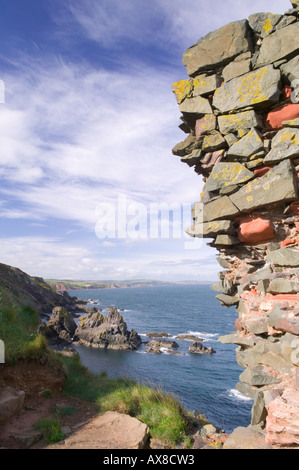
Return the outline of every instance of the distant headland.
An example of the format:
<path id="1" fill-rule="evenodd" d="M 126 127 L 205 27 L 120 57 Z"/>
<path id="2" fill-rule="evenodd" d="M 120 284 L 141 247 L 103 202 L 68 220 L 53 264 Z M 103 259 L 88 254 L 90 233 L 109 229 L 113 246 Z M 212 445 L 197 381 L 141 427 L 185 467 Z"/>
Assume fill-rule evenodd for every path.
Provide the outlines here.
<path id="1" fill-rule="evenodd" d="M 129 280 L 106 280 L 102 281 L 90 280 L 83 280 L 45 279 L 45 282 L 51 286 L 54 289 L 58 291 L 78 290 L 93 289 L 97 289 L 126 288 L 133 287 L 137 288 L 144 287 L 170 286 L 175 285 L 187 285 L 208 284 L 212 284 L 213 281 L 198 281 L 194 280 L 172 281 L 146 280 L 147 279 Z"/>

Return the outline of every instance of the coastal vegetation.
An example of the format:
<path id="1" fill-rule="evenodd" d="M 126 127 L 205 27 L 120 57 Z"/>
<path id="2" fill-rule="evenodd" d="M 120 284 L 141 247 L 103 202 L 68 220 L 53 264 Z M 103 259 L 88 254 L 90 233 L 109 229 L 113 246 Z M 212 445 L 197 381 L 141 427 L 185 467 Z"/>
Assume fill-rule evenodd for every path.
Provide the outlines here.
<path id="1" fill-rule="evenodd" d="M 65 377 L 61 395 L 79 398 L 96 406 L 98 413 L 102 414 L 106 411 L 116 411 L 135 417 L 149 426 L 151 437 L 161 440 L 172 447 L 180 443 L 188 442 L 187 434 L 193 418 L 183 407 L 176 398 L 153 386 L 139 384 L 126 378 L 109 378 L 108 373 L 93 374 L 81 363 L 79 355 L 75 353 L 68 357 L 50 348 L 46 338 L 43 334 L 38 332 L 40 317 L 36 310 L 31 307 L 17 305 L 10 294 L 4 289 L 0 288 L 0 326 L 1 338 L 4 342 L 6 363 L 3 367 L 11 367 L 19 361 L 25 361 L 32 365 L 33 371 L 36 363 L 49 365 L 53 370 L 53 374 L 60 370 Z M 47 419 L 37 423 L 35 428 L 42 432 L 46 443 L 52 443 L 62 438 L 60 417 L 57 413 Z"/>

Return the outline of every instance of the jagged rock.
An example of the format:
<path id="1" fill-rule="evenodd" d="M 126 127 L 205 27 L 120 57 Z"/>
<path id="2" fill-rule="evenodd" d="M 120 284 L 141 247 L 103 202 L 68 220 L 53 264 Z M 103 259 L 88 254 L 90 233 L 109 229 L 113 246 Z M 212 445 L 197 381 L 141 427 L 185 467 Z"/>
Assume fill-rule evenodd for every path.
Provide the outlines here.
<path id="1" fill-rule="evenodd" d="M 251 50 L 251 44 L 248 23 L 246 19 L 241 21 L 233 22 L 217 30 L 210 33 L 198 41 L 198 43 L 186 50 L 183 55 L 183 64 L 186 66 L 188 75 L 192 77 L 197 75 L 201 71 L 213 70 L 221 65 L 225 65 L 241 53 Z"/>
<path id="2" fill-rule="evenodd" d="M 258 34 L 258 36 L 263 38 L 267 36 L 275 31 L 275 25 L 282 19 L 282 15 L 278 14 L 274 14 L 267 12 L 260 13 L 256 13 L 249 16 L 248 19 L 250 27 Z"/>
<path id="3" fill-rule="evenodd" d="M 218 342 L 225 344 L 235 344 L 244 347 L 253 347 L 255 343 L 255 342 L 252 335 L 243 337 L 244 336 L 241 336 L 237 333 L 232 333 L 232 334 L 221 336 L 218 338 Z"/>
<path id="4" fill-rule="evenodd" d="M 189 351 L 190 353 L 203 354 L 211 354 L 215 353 L 214 349 L 211 347 L 206 347 L 201 343 L 197 341 L 194 341 L 189 347 Z"/>
<path id="5" fill-rule="evenodd" d="M 74 319 L 70 313 L 68 313 L 66 309 L 62 307 L 55 307 L 52 311 L 52 313 L 47 323 L 41 325 L 40 330 L 46 337 L 52 341 L 58 339 L 62 340 L 62 341 L 67 343 L 71 343 L 76 329 L 77 325 Z"/>
<path id="6" fill-rule="evenodd" d="M 278 383 L 282 382 L 281 381 L 281 380 L 271 376 L 266 372 L 264 367 L 261 365 L 259 365 L 252 368 L 248 368 L 243 371 L 239 377 L 241 381 L 254 386 L 260 386 Z"/>
<path id="7" fill-rule="evenodd" d="M 229 134 L 232 132 L 237 132 L 238 130 L 249 131 L 251 128 L 260 127 L 262 126 L 262 122 L 260 117 L 258 116 L 254 110 L 244 111 L 239 113 L 226 115 L 218 116 L 218 123 L 221 134 Z"/>
<path id="8" fill-rule="evenodd" d="M 197 139 L 193 135 L 189 135 L 185 140 L 179 143 L 172 149 L 172 153 L 175 155 L 183 157 L 183 156 L 188 155 L 194 150 L 198 148 L 200 145 Z"/>
<path id="9" fill-rule="evenodd" d="M 215 165 L 209 177 L 206 182 L 204 187 L 204 191 L 212 192 L 215 191 L 219 191 L 222 186 L 226 187 L 232 185 L 237 185 L 245 183 L 254 178 L 254 173 L 250 171 L 243 165 L 237 162 L 220 162 Z"/>
<path id="10" fill-rule="evenodd" d="M 249 157 L 258 153 L 259 152 L 264 150 L 263 142 L 260 136 L 255 129 L 251 129 L 247 134 L 229 148 L 227 152 L 227 156 Z"/>
<path id="11" fill-rule="evenodd" d="M 233 110 L 240 110 L 249 106 L 253 106 L 259 108 L 275 104 L 279 101 L 280 89 L 280 71 L 275 69 L 271 64 L 255 71 L 246 74 L 240 77 L 231 80 L 216 90 L 214 95 L 213 106 L 218 109 L 222 114 Z"/>
<path id="12" fill-rule="evenodd" d="M 273 138 L 272 143 L 272 148 L 263 161 L 267 164 L 270 163 L 270 164 L 277 163 L 287 158 L 293 158 L 299 156 L 299 129 L 286 128 L 279 131 L 277 135 Z"/>
<path id="13" fill-rule="evenodd" d="M 172 86 L 172 90 L 176 98 L 178 104 L 181 104 L 184 100 L 185 98 L 190 97 L 192 96 L 193 86 L 193 81 L 192 79 L 188 79 L 186 80 L 182 80 L 178 82 L 175 82 Z"/>
<path id="14" fill-rule="evenodd" d="M 299 44 L 293 39 L 299 35 L 299 23 L 294 23 L 281 29 L 266 37 L 265 37 L 261 46 L 257 60 L 255 64 L 256 68 L 261 67 L 267 64 L 270 64 L 284 58 L 288 58 L 292 54 L 294 54 L 299 51 Z"/>
<path id="15" fill-rule="evenodd" d="M 285 160 L 271 170 L 267 172 L 267 174 L 260 178 L 257 178 L 243 186 L 240 190 L 230 196 L 229 197 L 234 206 L 238 208 L 241 211 L 251 211 L 257 208 L 273 204 L 273 203 L 289 201 L 293 200 L 297 198 L 298 190 L 294 176 L 292 164 L 289 160 Z"/>
<path id="16" fill-rule="evenodd" d="M 182 340 L 199 341 L 203 341 L 203 339 L 193 335 L 185 334 L 181 334 L 177 336 L 176 335 L 176 339 Z"/>
<path id="17" fill-rule="evenodd" d="M 210 114 L 212 113 L 212 109 L 209 100 L 200 96 L 195 96 L 197 97 L 187 98 L 179 105 L 179 108 L 180 112 L 185 113 L 189 113 L 201 115 Z"/>
<path id="18" fill-rule="evenodd" d="M 140 337 L 135 330 L 128 331 L 126 324 L 116 308 L 112 307 L 106 317 L 99 313 L 94 313 L 80 317 L 78 325 L 74 335 L 74 339 L 82 344 L 96 348 L 122 350 L 133 350 L 138 348 L 142 342 Z"/>
<path id="19" fill-rule="evenodd" d="M 226 142 L 223 136 L 218 131 L 214 130 L 215 131 L 211 131 L 208 135 L 204 135 L 202 145 L 202 150 L 205 152 L 213 152 L 222 149 L 226 148 Z"/>
<path id="20" fill-rule="evenodd" d="M 151 338 L 167 337 L 171 337 L 171 335 L 165 332 L 155 333 L 157 332 L 150 332 L 145 335 Z"/>

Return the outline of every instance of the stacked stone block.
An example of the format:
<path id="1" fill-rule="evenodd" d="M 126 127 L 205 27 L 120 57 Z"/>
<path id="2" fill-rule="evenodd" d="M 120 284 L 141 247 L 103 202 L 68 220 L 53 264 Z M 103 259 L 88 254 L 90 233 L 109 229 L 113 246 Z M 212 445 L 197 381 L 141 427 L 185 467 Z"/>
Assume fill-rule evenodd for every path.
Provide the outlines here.
<path id="1" fill-rule="evenodd" d="M 220 293 L 216 296 L 225 307 L 235 306 L 238 315 L 235 322 L 236 331 L 218 340 L 237 345 L 237 361 L 244 369 L 236 388 L 253 400 L 251 424 L 264 432 L 268 443 L 274 446 L 299 446 L 299 248 L 299 2 L 292 1 L 292 8 L 284 14 L 257 13 L 244 20 L 231 23 L 203 37 L 182 55 L 189 78 L 176 82 L 172 88 L 181 113 L 180 128 L 187 137 L 173 148 L 173 154 L 204 178 L 204 186 L 200 199 L 194 205 L 192 216 L 195 224 L 185 230 L 190 236 L 210 239 L 208 244 L 219 251 L 218 261 L 224 270 L 219 273 L 219 281 L 211 287 Z"/>

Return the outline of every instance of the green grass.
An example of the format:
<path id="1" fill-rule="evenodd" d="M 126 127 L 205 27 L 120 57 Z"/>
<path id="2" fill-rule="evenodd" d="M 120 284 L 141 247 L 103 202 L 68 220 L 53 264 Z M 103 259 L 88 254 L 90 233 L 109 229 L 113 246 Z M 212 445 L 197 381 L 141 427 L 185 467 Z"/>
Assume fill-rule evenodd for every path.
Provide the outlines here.
<path id="1" fill-rule="evenodd" d="M 53 366 L 53 370 L 59 368 L 65 372 L 66 378 L 63 393 L 75 397 L 88 401 L 96 405 L 100 413 L 107 411 L 117 411 L 135 417 L 148 425 L 151 437 L 163 440 L 173 447 L 178 443 L 188 441 L 187 433 L 191 418 L 176 398 L 151 385 L 142 385 L 126 378 L 113 379 L 108 377 L 106 372 L 97 375 L 92 373 L 81 363 L 78 355 L 71 357 L 66 357 L 54 352 L 49 348 L 46 338 L 41 334 L 37 333 L 39 322 L 39 316 L 35 310 L 29 307 L 21 307 L 14 304 L 8 294 L 0 288 L 0 338 L 5 342 L 5 360 L 10 366 L 20 359 L 42 360 Z M 52 419 L 37 423 L 38 428 L 43 434 L 47 442 L 56 442 L 63 439 L 60 422 L 63 412 L 71 414 L 75 410 L 59 410 Z M 45 396 L 50 396 L 50 392 L 45 392 Z"/>
<path id="2" fill-rule="evenodd" d="M 34 426 L 35 429 L 41 432 L 43 438 L 47 444 L 53 444 L 59 442 L 65 438 L 65 434 L 63 433 L 61 424 L 59 418 L 55 417 L 51 418 L 45 418 L 37 422 Z"/>
<path id="3" fill-rule="evenodd" d="M 151 437 L 160 439 L 172 446 L 185 440 L 189 421 L 188 413 L 182 406 L 176 398 L 152 386 L 141 385 L 131 380 L 124 378 L 115 379 L 107 377 L 106 373 L 99 375 L 93 374 L 83 366 L 78 357 L 71 358 L 62 358 L 66 369 L 67 379 L 64 391 L 67 394 L 95 403 L 98 407 L 100 413 L 107 411 L 115 411 L 135 417 L 149 426 Z"/>

